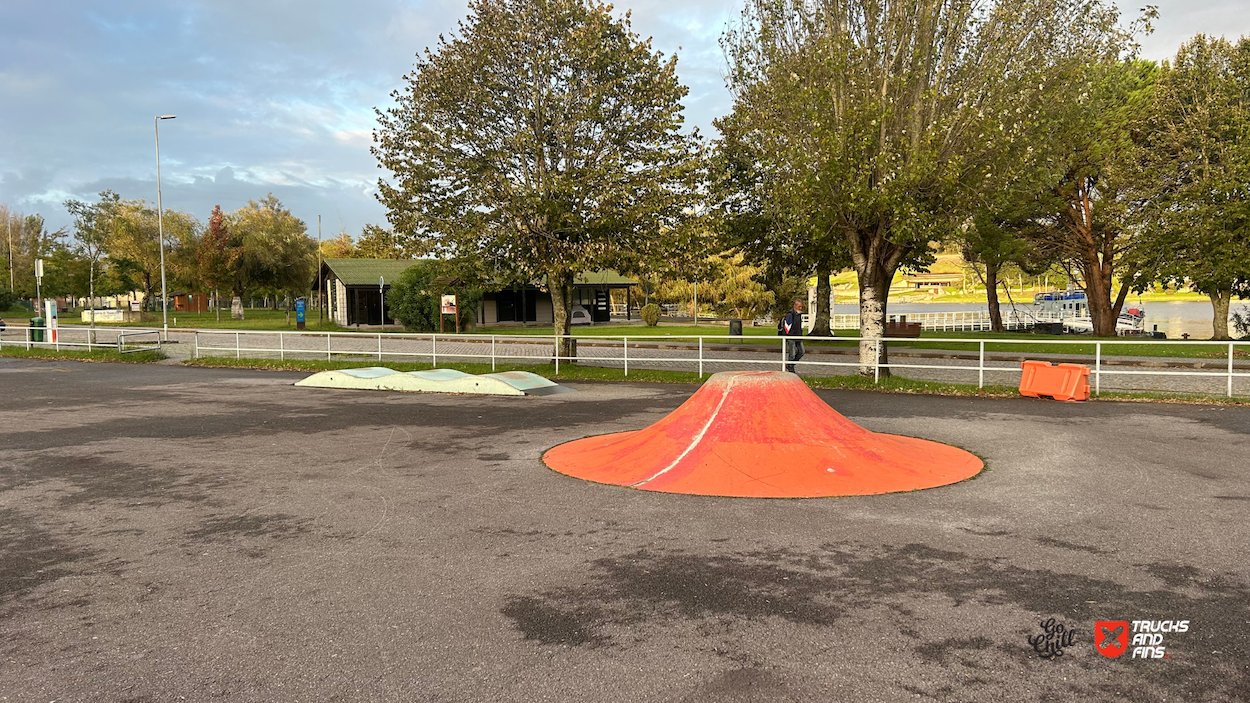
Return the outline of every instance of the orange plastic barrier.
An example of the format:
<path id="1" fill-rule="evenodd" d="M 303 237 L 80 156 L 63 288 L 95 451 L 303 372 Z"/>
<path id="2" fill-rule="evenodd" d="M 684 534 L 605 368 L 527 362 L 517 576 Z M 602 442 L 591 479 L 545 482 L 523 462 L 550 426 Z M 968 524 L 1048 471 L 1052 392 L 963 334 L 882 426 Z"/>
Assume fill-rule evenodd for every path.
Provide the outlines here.
<path id="1" fill-rule="evenodd" d="M 982 461 L 970 452 L 936 442 L 868 431 L 845 418 L 817 397 L 797 375 L 770 370 L 766 372 L 729 372 L 716 374 L 680 407 L 647 429 L 585 438 L 554 447 L 542 457 L 554 471 L 591 481 L 662 492 L 738 497 L 815 497 L 876 494 L 936 487 L 967 479 L 982 470 Z"/>
<path id="2" fill-rule="evenodd" d="M 1031 397 L 1050 396 L 1056 400 L 1069 401 L 1083 401 L 1088 399 L 1090 395 L 1089 377 L 1090 373 L 1089 367 L 1078 364 L 1063 363 L 1056 365 L 1043 361 L 1026 360 L 1022 362 L 1022 373 L 1019 390 L 1022 395 Z"/>

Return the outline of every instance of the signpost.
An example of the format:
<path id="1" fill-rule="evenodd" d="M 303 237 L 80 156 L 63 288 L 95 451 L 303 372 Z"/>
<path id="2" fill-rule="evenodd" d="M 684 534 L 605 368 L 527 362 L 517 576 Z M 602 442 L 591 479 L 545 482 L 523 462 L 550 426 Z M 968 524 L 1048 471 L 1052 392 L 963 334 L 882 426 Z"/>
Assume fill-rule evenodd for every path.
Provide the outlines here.
<path id="1" fill-rule="evenodd" d="M 43 303 L 41 292 L 41 281 L 44 274 L 43 260 L 39 258 L 35 260 L 35 274 L 37 286 L 37 298 L 39 301 L 40 308 L 42 309 Z"/>
<path id="2" fill-rule="evenodd" d="M 300 298 L 295 301 L 296 321 L 297 330 L 305 330 L 305 310 L 306 302 L 304 298 Z"/>
<path id="3" fill-rule="evenodd" d="M 459 318 L 457 312 L 457 297 L 453 294 L 441 296 L 440 315 L 440 332 L 443 332 L 443 315 L 453 315 L 455 319 L 456 333 L 460 332 Z"/>

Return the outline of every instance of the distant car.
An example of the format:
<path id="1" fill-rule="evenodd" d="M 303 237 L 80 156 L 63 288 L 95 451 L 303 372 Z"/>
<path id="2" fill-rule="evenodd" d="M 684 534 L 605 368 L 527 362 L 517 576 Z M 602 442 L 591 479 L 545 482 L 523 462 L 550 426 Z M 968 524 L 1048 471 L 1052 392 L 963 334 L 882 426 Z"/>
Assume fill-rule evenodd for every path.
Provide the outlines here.
<path id="1" fill-rule="evenodd" d="M 572 309 L 571 316 L 571 325 L 590 325 L 593 321 L 589 312 L 581 305 L 575 304 Z"/>

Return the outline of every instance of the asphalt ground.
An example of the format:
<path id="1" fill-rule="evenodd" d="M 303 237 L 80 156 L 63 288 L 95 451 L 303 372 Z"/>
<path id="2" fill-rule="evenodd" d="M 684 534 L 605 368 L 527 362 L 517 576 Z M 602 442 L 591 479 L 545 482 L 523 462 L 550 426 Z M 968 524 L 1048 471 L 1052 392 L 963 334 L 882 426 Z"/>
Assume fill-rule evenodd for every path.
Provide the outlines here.
<path id="1" fill-rule="evenodd" d="M 677 406 L 695 390 L 689 385 L 572 384 L 579 392 L 546 397 L 491 398 L 295 388 L 299 373 L 0 359 L 0 701 L 547 701 L 1248 700 L 1250 692 L 1250 408 L 819 392 L 828 403 L 867 428 L 952 443 L 984 456 L 988 469 L 970 481 L 915 493 L 814 500 L 752 500 L 670 495 L 585 483 L 550 471 L 539 462 L 543 450 L 573 438 L 646 426 Z M 1092 642 L 1095 620 L 1189 620 L 1188 633 L 1164 635 L 1167 659 L 1104 658 Z M 1028 640 L 1050 619 L 1077 632 L 1061 656 L 1043 660 Z"/>

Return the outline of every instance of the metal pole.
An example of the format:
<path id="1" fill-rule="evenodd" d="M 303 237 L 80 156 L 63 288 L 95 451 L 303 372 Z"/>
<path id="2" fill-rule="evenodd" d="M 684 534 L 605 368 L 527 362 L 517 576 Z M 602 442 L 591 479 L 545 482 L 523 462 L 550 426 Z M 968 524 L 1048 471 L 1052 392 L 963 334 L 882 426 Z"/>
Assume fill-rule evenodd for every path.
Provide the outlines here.
<path id="1" fill-rule="evenodd" d="M 699 336 L 699 378 L 702 379 L 703 375 L 703 338 Z"/>
<path id="2" fill-rule="evenodd" d="M 378 360 L 381 361 L 382 359 L 382 335 L 379 333 L 377 337 L 378 345 Z"/>
<path id="3" fill-rule="evenodd" d="M 6 206 L 5 214 L 7 234 L 8 238 L 8 265 L 10 276 L 10 290 L 15 292 L 15 283 L 13 263 L 13 251 L 11 231 L 11 227 L 12 221 L 11 214 Z"/>
<path id="4" fill-rule="evenodd" d="M 240 332 L 236 331 L 236 359 L 240 359 L 240 345 L 239 336 Z"/>
<path id="5" fill-rule="evenodd" d="M 195 331 L 193 339 L 193 353 L 192 358 L 198 358 L 198 331 Z"/>
<path id="6" fill-rule="evenodd" d="M 1095 395 L 1100 395 L 1101 375 L 1101 341 L 1096 344 L 1096 350 Z"/>
<path id="7" fill-rule="evenodd" d="M 624 375 L 628 377 L 628 340 L 626 336 L 623 339 L 624 344 L 623 347 L 624 371 Z"/>
<path id="8" fill-rule="evenodd" d="M 154 117 L 154 128 L 156 151 L 158 202 L 158 233 L 160 252 L 161 278 L 162 288 L 162 311 L 164 338 L 168 341 L 167 290 L 167 285 L 165 263 L 165 247 L 163 235 L 163 207 L 160 177 L 159 142 L 159 121 L 163 119 L 173 119 L 173 115 Z"/>
<path id="9" fill-rule="evenodd" d="M 554 338 L 555 340 L 555 345 L 553 349 L 554 353 L 555 368 L 555 372 L 558 376 L 559 370 L 559 341 L 560 337 L 557 333 Z"/>
<path id="10" fill-rule="evenodd" d="M 493 334 L 491 337 L 491 358 L 492 372 L 496 371 L 495 341 L 497 340 Z"/>
<path id="11" fill-rule="evenodd" d="M 284 361 L 284 336 L 282 331 L 279 331 L 280 361 Z"/>
<path id="12" fill-rule="evenodd" d="M 787 355 L 786 350 L 786 341 L 784 337 L 781 340 L 781 369 L 784 373 L 786 370 L 786 360 Z"/>
<path id="13" fill-rule="evenodd" d="M 318 256 L 317 272 L 318 278 L 318 309 L 319 313 L 318 320 L 319 326 L 324 323 L 323 311 L 325 303 L 323 296 L 322 287 L 320 284 L 320 278 L 322 266 L 322 250 L 321 246 L 322 242 L 321 215 L 318 215 L 318 246 L 317 250 Z"/>
<path id="14" fill-rule="evenodd" d="M 983 340 L 979 342 L 979 380 L 978 387 L 983 389 L 984 383 L 984 374 L 985 366 L 984 368 L 985 354 L 985 344 Z"/>
<path id="15" fill-rule="evenodd" d="M 332 355 L 331 349 L 332 347 L 332 335 L 328 332 L 326 333 L 327 339 L 327 361 L 331 361 Z"/>
<path id="16" fill-rule="evenodd" d="M 435 367 L 437 366 L 437 356 L 436 335 L 432 334 L 431 336 L 432 342 L 432 366 Z"/>

